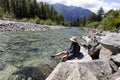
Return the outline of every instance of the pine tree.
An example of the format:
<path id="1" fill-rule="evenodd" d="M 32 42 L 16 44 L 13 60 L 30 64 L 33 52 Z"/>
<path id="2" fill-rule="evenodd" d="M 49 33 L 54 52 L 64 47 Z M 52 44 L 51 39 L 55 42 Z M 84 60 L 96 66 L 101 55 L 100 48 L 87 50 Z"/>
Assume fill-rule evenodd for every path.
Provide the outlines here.
<path id="1" fill-rule="evenodd" d="M 0 0 L 0 6 L 3 12 L 5 13 L 9 12 L 8 13 L 10 12 L 9 7 L 9 1 L 7 0 Z"/>
<path id="2" fill-rule="evenodd" d="M 88 21 L 91 22 L 93 22 L 97 20 L 97 15 L 94 13 L 92 14 L 88 17 Z"/>
<path id="3" fill-rule="evenodd" d="M 104 11 L 102 7 L 101 6 L 97 13 L 97 19 L 98 21 L 102 20 L 102 19 L 104 15 Z"/>

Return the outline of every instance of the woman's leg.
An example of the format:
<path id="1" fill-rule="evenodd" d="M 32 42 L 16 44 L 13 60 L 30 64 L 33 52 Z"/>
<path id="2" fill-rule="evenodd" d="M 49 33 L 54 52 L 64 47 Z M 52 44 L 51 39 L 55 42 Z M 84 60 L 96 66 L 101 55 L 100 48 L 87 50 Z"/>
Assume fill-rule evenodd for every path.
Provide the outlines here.
<path id="1" fill-rule="evenodd" d="M 60 52 L 54 55 L 56 56 L 63 55 L 67 55 L 67 51 L 64 51 Z"/>
<path id="2" fill-rule="evenodd" d="M 67 55 L 65 55 L 61 58 L 61 62 L 63 62 L 67 60 Z"/>
<path id="3" fill-rule="evenodd" d="M 58 53 L 50 56 L 53 58 L 56 56 L 58 56 L 62 55 L 63 56 L 67 55 L 67 51 L 63 51 Z"/>

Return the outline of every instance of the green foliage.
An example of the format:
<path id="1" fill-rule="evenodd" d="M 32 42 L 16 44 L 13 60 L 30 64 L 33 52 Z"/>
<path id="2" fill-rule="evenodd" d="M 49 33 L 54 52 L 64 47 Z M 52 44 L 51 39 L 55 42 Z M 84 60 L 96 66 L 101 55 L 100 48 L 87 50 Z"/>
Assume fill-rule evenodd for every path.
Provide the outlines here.
<path id="1" fill-rule="evenodd" d="M 46 25 L 55 25 L 58 24 L 53 21 L 49 19 L 48 18 L 45 22 Z"/>
<path id="2" fill-rule="evenodd" d="M 118 26 L 120 26 L 117 24 L 120 24 L 120 10 L 111 10 L 107 13 L 106 14 L 104 18 L 103 17 L 102 23 L 104 26 L 104 30 L 116 31 L 117 27 Z"/>
<path id="3" fill-rule="evenodd" d="M 44 20 L 40 20 L 40 24 L 43 24 L 41 25 L 45 24 L 45 21 Z"/>
<path id="4" fill-rule="evenodd" d="M 92 28 L 97 28 L 99 24 L 99 22 L 95 21 L 97 22 L 94 22 L 87 24 L 87 27 Z"/>
<path id="5" fill-rule="evenodd" d="M 49 19 L 48 18 L 45 22 L 46 25 L 52 25 L 52 21 Z"/>
<path id="6" fill-rule="evenodd" d="M 20 21 L 27 22 L 28 20 L 28 18 L 22 18 L 22 20 Z"/>
<path id="7" fill-rule="evenodd" d="M 14 19 L 13 18 L 13 16 L 11 14 L 10 16 L 8 12 L 7 12 L 3 15 L 1 16 L 4 18 Z"/>
<path id="8" fill-rule="evenodd" d="M 92 22 L 97 21 L 97 15 L 95 13 L 91 14 L 88 18 L 88 23 Z"/>
<path id="9" fill-rule="evenodd" d="M 35 22 L 34 18 L 30 18 L 29 21 L 31 23 L 35 23 Z"/>
<path id="10" fill-rule="evenodd" d="M 0 9 L 0 19 L 3 15 L 3 13 L 1 12 L 3 12 L 1 8 Z"/>
<path id="11" fill-rule="evenodd" d="M 82 27 L 86 25 L 86 18 L 82 17 L 84 18 L 79 18 L 81 19 L 78 18 L 70 23 L 70 26 L 78 26 L 76 27 L 81 26 Z"/>
<path id="12" fill-rule="evenodd" d="M 40 23 L 40 20 L 37 16 L 35 19 L 35 23 L 38 24 Z"/>
<path id="13" fill-rule="evenodd" d="M 120 26 L 120 10 L 111 10 L 104 15 L 104 11 L 102 7 L 98 10 L 97 15 L 96 14 L 92 14 L 91 17 L 90 15 L 87 21 L 86 27 L 95 28 L 103 30 L 108 30 L 113 32 L 114 31 L 118 31 L 118 30 Z"/>

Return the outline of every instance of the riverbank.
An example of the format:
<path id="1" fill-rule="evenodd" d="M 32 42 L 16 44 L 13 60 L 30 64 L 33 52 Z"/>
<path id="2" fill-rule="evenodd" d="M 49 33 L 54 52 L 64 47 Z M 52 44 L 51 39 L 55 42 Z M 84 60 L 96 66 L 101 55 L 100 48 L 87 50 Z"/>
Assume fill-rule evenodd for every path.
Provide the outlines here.
<path id="1" fill-rule="evenodd" d="M 43 25 L 37 24 L 26 22 L 20 22 L 14 21 L 4 20 L 0 20 L 0 32 L 13 32 L 26 31 L 43 31 L 51 29 L 57 29 L 66 28 L 62 26 L 57 26 Z"/>
<path id="2" fill-rule="evenodd" d="M 67 61 L 62 63 L 62 62 L 58 64 L 51 74 L 45 79 L 48 80 L 82 80 L 80 79 L 85 80 L 119 80 L 120 78 L 120 58 L 119 60 L 120 54 L 120 33 L 114 33 L 103 31 L 105 33 L 101 33 L 97 30 L 94 30 L 90 29 L 86 35 L 83 35 L 88 38 L 84 38 L 84 39 L 86 43 L 83 45 L 90 46 L 91 47 L 87 47 L 87 53 L 86 51 L 85 53 L 86 49 L 83 49 L 82 45 L 81 47 L 81 51 L 84 53 L 84 55 L 83 59 L 77 60 L 73 60 Z M 91 38 L 92 38 L 90 43 L 86 42 L 89 41 L 86 39 Z M 85 54 L 89 54 L 89 57 L 85 57 L 87 56 Z M 84 48 L 86 47 L 84 46 Z M 88 37 L 89 36 L 91 37 Z"/>

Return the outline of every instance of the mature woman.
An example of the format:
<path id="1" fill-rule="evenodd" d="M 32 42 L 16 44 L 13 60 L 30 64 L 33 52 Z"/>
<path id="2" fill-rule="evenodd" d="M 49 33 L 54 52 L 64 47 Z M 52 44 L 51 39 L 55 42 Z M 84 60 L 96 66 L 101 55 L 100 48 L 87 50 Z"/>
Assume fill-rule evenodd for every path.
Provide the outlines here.
<path id="1" fill-rule="evenodd" d="M 70 47 L 68 51 L 63 51 L 51 56 L 52 57 L 59 56 L 60 55 L 64 55 L 61 60 L 63 62 L 67 60 L 71 60 L 77 58 L 78 60 L 78 56 L 79 57 L 81 53 L 80 52 L 80 47 L 77 41 L 77 38 L 75 37 L 71 37 L 73 38 L 70 38 L 71 43 L 72 42 Z"/>

